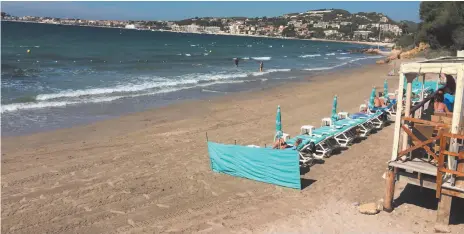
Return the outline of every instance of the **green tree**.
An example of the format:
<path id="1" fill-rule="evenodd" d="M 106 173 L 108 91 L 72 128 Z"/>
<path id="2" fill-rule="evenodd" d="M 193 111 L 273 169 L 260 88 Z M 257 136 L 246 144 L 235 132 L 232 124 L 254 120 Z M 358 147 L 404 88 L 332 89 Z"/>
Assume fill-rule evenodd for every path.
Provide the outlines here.
<path id="1" fill-rule="evenodd" d="M 282 36 L 287 37 L 295 37 L 296 35 L 295 29 L 293 25 L 289 25 L 288 27 L 284 28 L 282 32 Z"/>
<path id="2" fill-rule="evenodd" d="M 428 42 L 432 49 L 437 49 L 442 48 L 454 50 L 460 50 L 464 49 L 464 40 L 462 36 L 464 33 L 464 2 L 422 2 L 420 5 L 420 19 L 422 20 L 419 31 L 417 35 L 418 41 Z"/>

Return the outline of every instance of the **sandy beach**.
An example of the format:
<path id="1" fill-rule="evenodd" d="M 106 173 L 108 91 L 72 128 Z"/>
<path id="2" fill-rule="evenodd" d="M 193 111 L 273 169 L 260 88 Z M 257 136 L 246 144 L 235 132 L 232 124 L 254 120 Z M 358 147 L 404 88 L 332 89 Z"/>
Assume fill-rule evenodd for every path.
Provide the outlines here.
<path id="1" fill-rule="evenodd" d="M 398 86 L 398 77 L 387 77 L 390 65 L 368 65 L 363 67 L 340 71 L 258 91 L 230 94 L 209 100 L 194 100 L 87 125 L 23 136 L 2 138 L 2 233 L 194 233 L 198 232 L 221 233 L 349 233 L 432 233 L 436 213 L 435 192 L 398 183 L 396 209 L 390 214 L 383 212 L 374 216 L 364 216 L 357 211 L 356 203 L 375 202 L 383 197 L 385 186 L 382 176 L 391 153 L 393 126 L 388 127 L 332 157 L 301 172 L 304 187 L 301 191 L 211 172 L 205 137 L 206 131 L 211 142 L 264 145 L 271 143 L 274 134 L 276 105 L 281 105 L 284 131 L 293 135 L 298 133 L 301 125 L 310 124 L 319 126 L 321 118 L 329 116 L 333 95 L 337 94 L 339 111 L 355 112 L 368 98 L 373 85 L 383 89 L 383 80 L 387 79 L 392 89 Z M 464 233 L 464 217 L 453 217 L 452 233 Z M 419 201 L 411 199 L 420 196 Z"/>

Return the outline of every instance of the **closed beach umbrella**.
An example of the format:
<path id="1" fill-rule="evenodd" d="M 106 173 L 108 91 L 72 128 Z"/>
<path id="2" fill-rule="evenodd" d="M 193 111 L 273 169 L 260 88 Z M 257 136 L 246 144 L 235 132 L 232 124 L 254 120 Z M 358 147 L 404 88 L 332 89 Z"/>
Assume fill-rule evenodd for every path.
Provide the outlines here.
<path id="1" fill-rule="evenodd" d="M 332 117 L 331 115 L 332 121 L 336 121 L 337 119 L 337 95 L 335 95 L 333 100 L 332 113 Z"/>
<path id="2" fill-rule="evenodd" d="M 388 100 L 389 99 L 388 90 L 388 83 L 386 79 L 385 78 L 384 85 L 384 96 L 385 100 Z"/>
<path id="3" fill-rule="evenodd" d="M 375 91 L 376 93 L 376 89 L 377 88 L 373 87 L 370 97 L 369 102 L 369 106 L 373 107 L 375 106 L 374 103 L 375 98 L 376 94 Z"/>
<path id="4" fill-rule="evenodd" d="M 282 130 L 281 115 L 281 111 L 280 106 L 277 107 L 276 122 L 276 133 L 277 135 L 281 135 L 282 134 Z"/>

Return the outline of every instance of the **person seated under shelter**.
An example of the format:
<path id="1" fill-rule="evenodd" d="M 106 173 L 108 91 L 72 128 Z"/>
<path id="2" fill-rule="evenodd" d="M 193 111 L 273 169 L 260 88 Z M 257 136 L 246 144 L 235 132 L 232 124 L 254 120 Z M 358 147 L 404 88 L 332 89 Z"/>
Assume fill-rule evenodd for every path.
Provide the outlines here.
<path id="1" fill-rule="evenodd" d="M 434 106 L 434 112 L 437 113 L 450 113 L 449 109 L 448 108 L 444 102 L 444 95 L 439 93 L 437 93 L 436 97 L 435 95 Z"/>
<path id="2" fill-rule="evenodd" d="M 444 88 L 438 90 L 437 95 L 442 95 L 443 97 L 443 102 L 451 113 L 453 111 L 454 103 L 454 95 L 451 94 L 445 91 L 449 91 L 448 89 Z"/>

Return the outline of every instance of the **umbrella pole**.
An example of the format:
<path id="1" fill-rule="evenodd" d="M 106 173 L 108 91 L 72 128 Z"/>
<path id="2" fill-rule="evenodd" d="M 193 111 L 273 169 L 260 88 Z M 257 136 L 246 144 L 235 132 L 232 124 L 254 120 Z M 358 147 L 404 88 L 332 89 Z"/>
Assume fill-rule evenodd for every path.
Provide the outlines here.
<path id="1" fill-rule="evenodd" d="M 209 141 L 208 138 L 207 131 L 206 133 L 206 141 L 208 142 Z"/>

